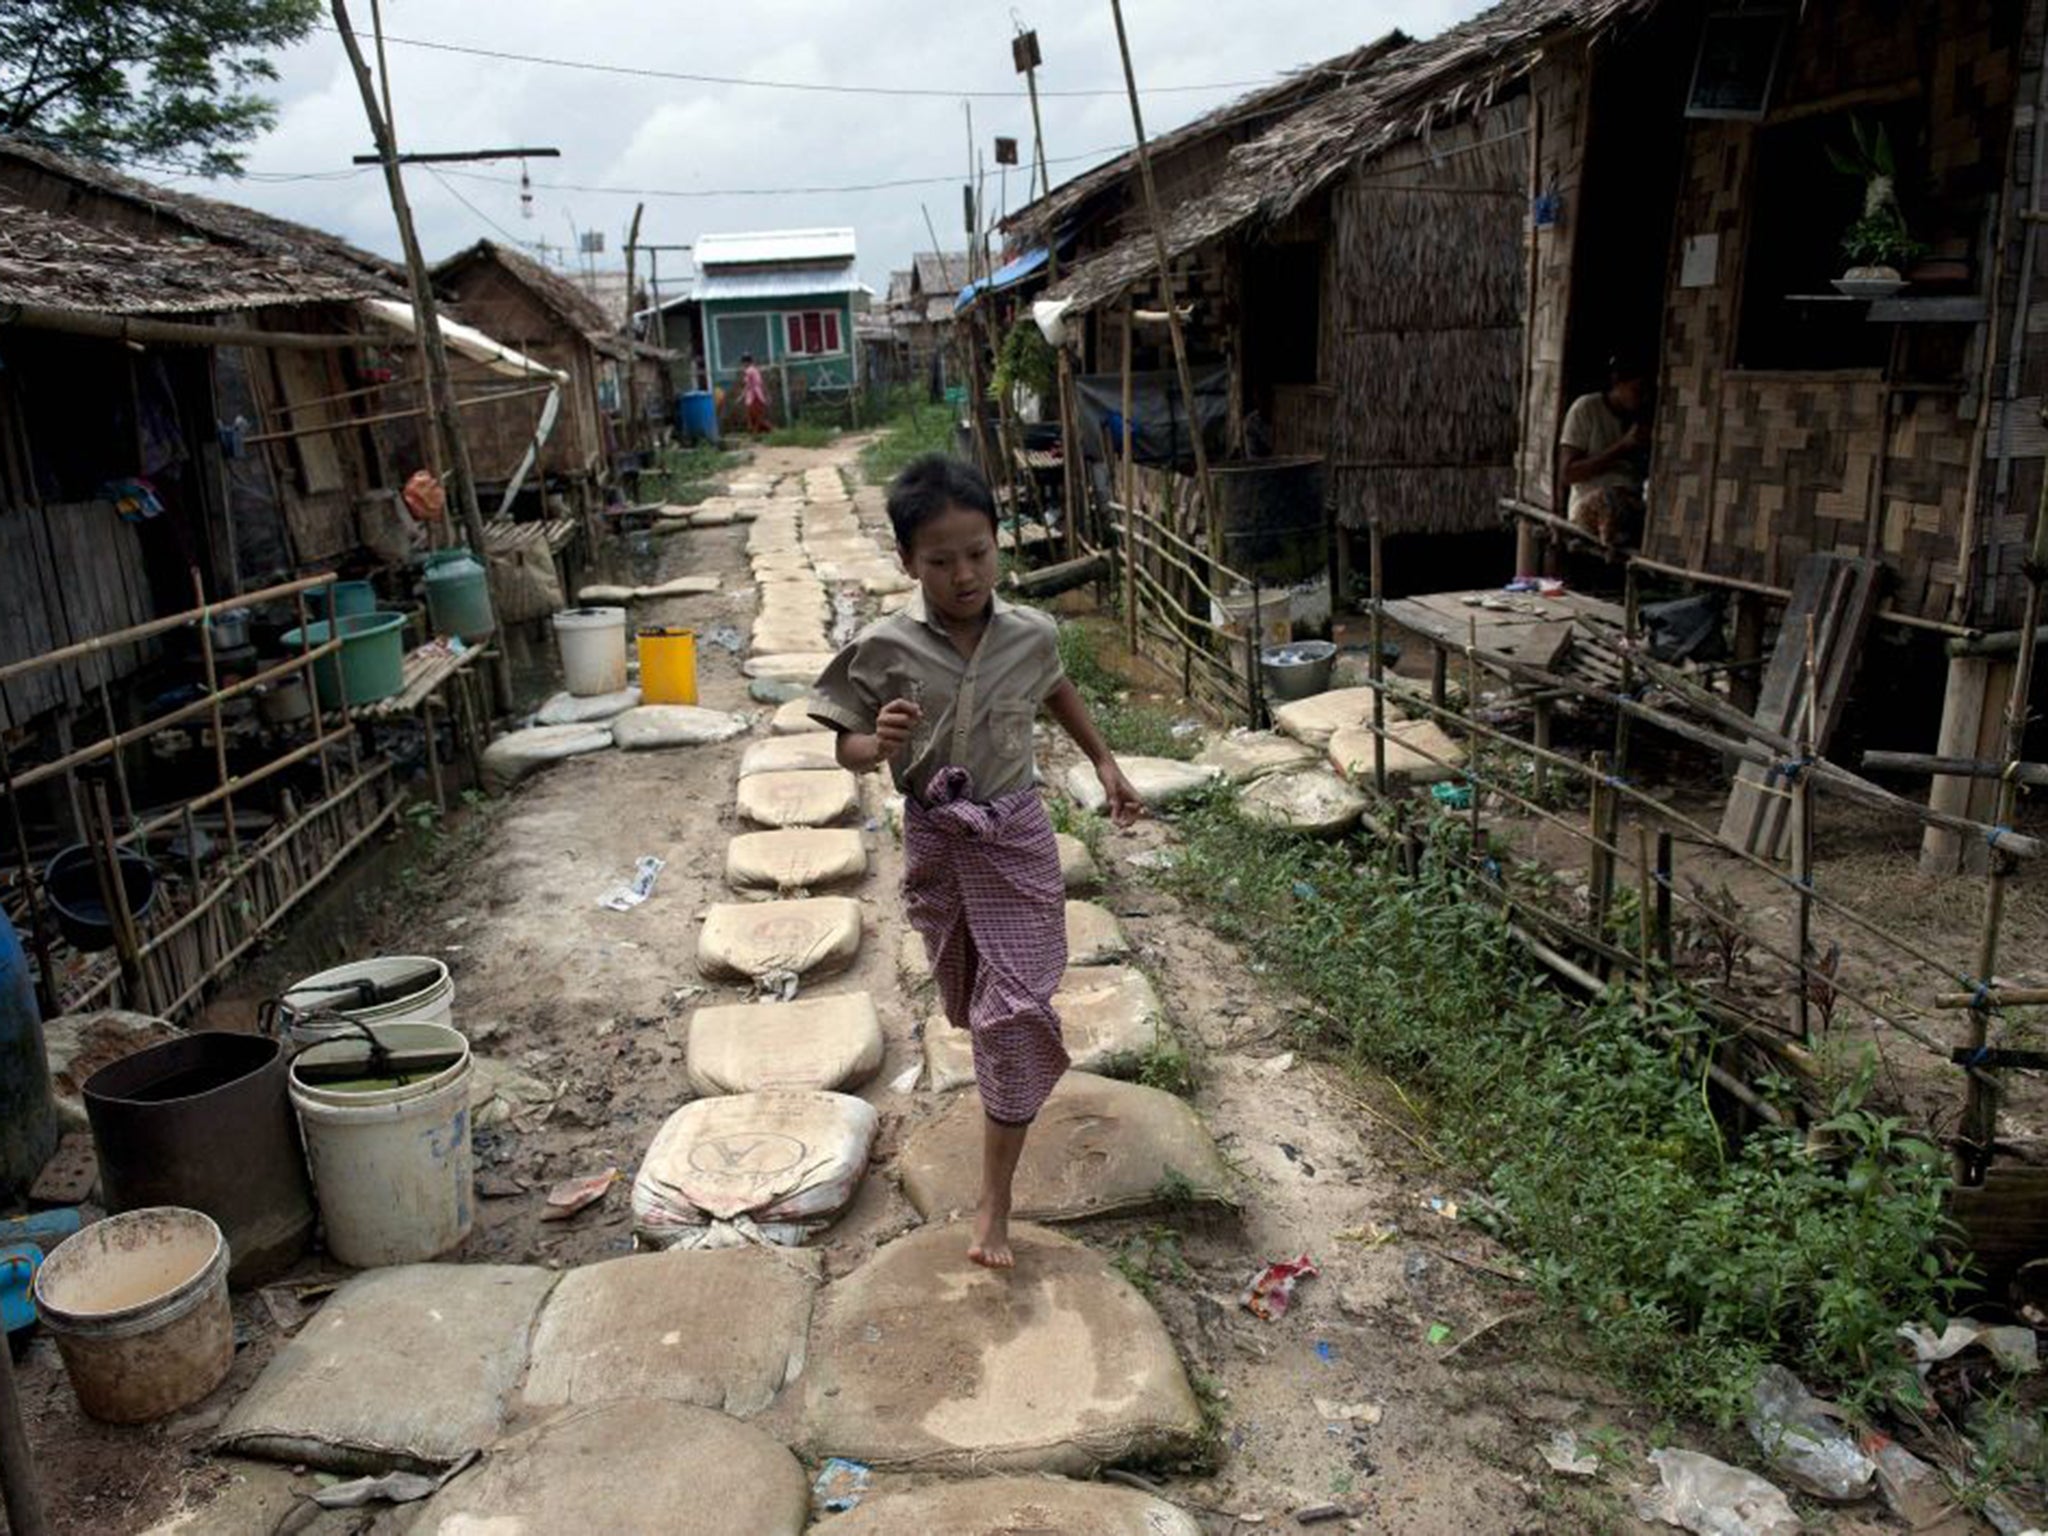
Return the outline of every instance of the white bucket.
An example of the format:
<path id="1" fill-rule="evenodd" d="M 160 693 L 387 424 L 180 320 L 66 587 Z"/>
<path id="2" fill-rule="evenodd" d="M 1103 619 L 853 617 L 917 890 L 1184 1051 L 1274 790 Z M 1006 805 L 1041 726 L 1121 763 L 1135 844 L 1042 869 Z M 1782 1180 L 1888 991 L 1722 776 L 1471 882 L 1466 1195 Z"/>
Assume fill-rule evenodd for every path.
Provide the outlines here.
<path id="1" fill-rule="evenodd" d="M 618 607 L 583 607 L 556 612 L 552 620 L 560 654 L 566 690 L 574 696 L 585 697 L 618 692 L 627 686 L 626 609 Z"/>
<path id="2" fill-rule="evenodd" d="M 367 1041 L 342 1038 L 306 1049 L 292 1063 L 290 1094 L 300 1122 L 328 1250 L 340 1262 L 359 1268 L 427 1261 L 457 1247 L 472 1227 L 474 1204 L 469 1112 L 473 1064 L 466 1038 L 446 1024 L 415 1022 L 372 1026 L 377 1041 L 399 1057 L 454 1054 L 455 1059 L 399 1086 L 362 1089 L 302 1080 L 313 1068 L 358 1063 L 370 1071 Z"/>
<path id="3" fill-rule="evenodd" d="M 322 1013 L 368 1025 L 409 1022 L 451 1023 L 455 986 L 445 964 L 432 956 L 400 955 L 374 957 L 326 970 L 296 981 L 283 997 L 289 1037 L 297 1046 L 309 1045 L 355 1033 L 346 1024 L 316 1017 Z M 358 993 L 348 990 L 358 982 L 385 988 L 406 978 L 432 973 L 434 980 L 394 1000 L 365 1007 L 357 1004 Z"/>

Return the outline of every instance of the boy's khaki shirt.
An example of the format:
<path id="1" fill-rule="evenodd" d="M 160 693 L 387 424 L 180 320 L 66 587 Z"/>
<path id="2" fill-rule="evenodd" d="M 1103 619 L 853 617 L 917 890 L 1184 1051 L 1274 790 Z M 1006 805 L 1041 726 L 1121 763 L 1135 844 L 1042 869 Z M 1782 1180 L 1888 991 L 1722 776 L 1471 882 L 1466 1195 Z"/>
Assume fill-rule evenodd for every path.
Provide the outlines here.
<path id="1" fill-rule="evenodd" d="M 924 715 L 905 747 L 889 765 L 897 788 L 921 800 L 931 776 L 943 766 L 964 766 L 972 777 L 974 799 L 987 802 L 1035 783 L 1033 727 L 1044 700 L 1063 677 L 1055 622 L 1043 612 L 994 599 L 990 621 L 972 657 L 963 657 L 938 622 L 928 614 L 921 592 L 903 610 L 872 625 L 836 656 L 814 686 L 808 707 L 811 718 L 836 731 L 872 733 L 880 707 L 899 698 L 918 704 Z"/>

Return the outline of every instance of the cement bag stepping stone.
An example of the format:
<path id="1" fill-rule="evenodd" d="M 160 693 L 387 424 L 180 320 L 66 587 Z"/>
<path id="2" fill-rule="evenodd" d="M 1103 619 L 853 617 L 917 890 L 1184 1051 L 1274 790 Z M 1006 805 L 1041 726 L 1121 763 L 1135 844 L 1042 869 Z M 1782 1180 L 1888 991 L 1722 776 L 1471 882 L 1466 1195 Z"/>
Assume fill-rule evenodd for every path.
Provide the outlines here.
<path id="1" fill-rule="evenodd" d="M 759 703 L 779 706 L 793 700 L 808 698 L 811 690 L 807 683 L 773 679 L 757 679 L 750 682 L 747 689 L 749 698 Z"/>
<path id="2" fill-rule="evenodd" d="M 1464 755 L 1463 748 L 1432 721 L 1408 721 L 1387 727 L 1385 762 L 1389 784 L 1423 785 L 1457 778 Z M 1332 736 L 1328 749 L 1330 761 L 1340 773 L 1360 782 L 1370 781 L 1373 773 L 1374 733 L 1367 727 L 1339 730 Z"/>
<path id="3" fill-rule="evenodd" d="M 863 572 L 860 579 L 863 591 L 872 596 L 884 596 L 910 592 L 916 589 L 917 583 L 899 568 L 878 565 Z"/>
<path id="4" fill-rule="evenodd" d="M 553 695 L 535 712 L 534 720 L 541 726 L 557 726 L 606 721 L 640 704 L 642 695 L 640 688 L 634 687 L 612 693 L 581 697 L 564 692 Z"/>
<path id="5" fill-rule="evenodd" d="M 1241 816 L 1256 824 L 1315 836 L 1338 837 L 1356 826 L 1370 803 L 1365 796 L 1344 780 L 1323 769 L 1276 773 L 1258 780 L 1243 792 L 1237 804 Z"/>
<path id="6" fill-rule="evenodd" d="M 493 1448 L 483 1462 L 452 1481 L 426 1503 L 409 1527 L 410 1536 L 544 1536 L 580 1530 L 610 1536 L 729 1536 L 742 1529 L 750 1536 L 798 1536 L 809 1517 L 809 1489 L 803 1468 L 788 1450 L 756 1427 L 693 1405 L 642 1400 L 570 1410 Z"/>
<path id="7" fill-rule="evenodd" d="M 812 701 L 810 693 L 805 691 L 779 705 L 771 720 L 771 732 L 777 736 L 806 735 L 820 729 L 809 713 Z"/>
<path id="8" fill-rule="evenodd" d="M 714 575 L 685 575 L 664 582 L 636 589 L 635 595 L 638 600 L 651 600 L 687 596 L 716 594 L 720 589 L 721 579 Z"/>
<path id="9" fill-rule="evenodd" d="M 815 621 L 778 621 L 770 619 L 755 624 L 750 635 L 748 646 L 750 655 L 780 656 L 797 653 L 823 651 L 829 643 L 823 627 Z"/>
<path id="10" fill-rule="evenodd" d="M 1162 1192 L 1172 1182 L 1174 1196 L 1227 1205 L 1230 1179 L 1213 1142 L 1192 1107 L 1169 1092 L 1084 1072 L 1070 1071 L 1061 1078 L 1036 1120 L 1017 1169 L 1013 1210 L 1022 1219 L 1057 1223 L 1159 1209 L 1168 1199 Z M 974 1208 L 980 1186 L 979 1150 L 986 1126 L 979 1101 L 963 1094 L 909 1137 L 899 1159 L 903 1188 L 914 1207 L 928 1220 Z"/>
<path id="11" fill-rule="evenodd" d="M 729 842 L 725 870 L 727 884 L 735 890 L 805 891 L 856 881 L 864 877 L 868 868 L 868 855 L 862 832 L 851 829 L 792 828 L 735 835 Z"/>
<path id="12" fill-rule="evenodd" d="M 871 994 L 861 992 L 792 1001 L 699 1007 L 691 1018 L 687 1034 L 686 1071 L 695 1094 L 705 1098 L 778 1089 L 833 1091 L 863 1083 L 882 1067 L 885 1046 L 879 1018 Z"/>
<path id="13" fill-rule="evenodd" d="M 738 1223 L 746 1223 L 770 1241 L 793 1247 L 834 1218 L 852 1200 L 867 1164 L 878 1125 L 876 1108 L 857 1097 L 832 1092 L 775 1090 L 699 1099 L 675 1111 L 657 1133 L 635 1177 L 631 1202 L 635 1235 L 656 1248 L 739 1247 L 749 1240 Z"/>
<path id="14" fill-rule="evenodd" d="M 1057 833 L 1056 839 L 1062 876 L 1066 892 L 1079 893 L 1096 888 L 1100 882 L 1100 873 L 1091 851 L 1082 840 L 1069 834 Z"/>
<path id="15" fill-rule="evenodd" d="M 496 794 L 505 792 L 535 772 L 555 761 L 608 749 L 614 742 L 614 722 L 533 727 L 500 735 L 486 747 L 482 757 L 485 787 Z"/>
<path id="16" fill-rule="evenodd" d="M 594 584 L 580 587 L 577 592 L 577 603 L 582 606 L 622 606 L 632 601 L 638 589 L 634 587 L 614 584 Z"/>
<path id="17" fill-rule="evenodd" d="M 916 596 L 916 591 L 908 591 L 882 598 L 880 605 L 881 612 L 886 615 L 897 613 L 909 606 Z"/>
<path id="18" fill-rule="evenodd" d="M 742 671 L 748 678 L 773 678 L 814 683 L 833 659 L 833 653 L 821 651 L 778 655 L 754 655 L 743 664 Z"/>
<path id="19" fill-rule="evenodd" d="M 791 972 L 800 977 L 830 974 L 850 967 L 857 955 L 861 937 L 860 903 L 847 897 L 814 897 L 795 900 L 713 904 L 698 935 L 698 968 L 706 977 L 750 982 Z"/>
<path id="20" fill-rule="evenodd" d="M 692 514 L 689 520 L 691 526 L 698 528 L 709 528 L 730 526 L 737 521 L 737 514 L 733 509 L 701 507 Z"/>
<path id="21" fill-rule="evenodd" d="M 739 814 L 747 820 L 769 828 L 823 827 L 850 818 L 859 808 L 859 784 L 852 772 L 836 768 L 830 771 L 804 771 L 755 774 L 739 781 L 736 804 Z"/>
<path id="22" fill-rule="evenodd" d="M 618 1258 L 567 1270 L 539 1314 L 523 1396 L 527 1408 L 546 1409 L 630 1400 L 688 1403 L 743 1418 L 763 1411 L 802 1368 L 813 1297 L 823 1271 L 815 1254 L 779 1255 L 749 1248 L 707 1252 L 678 1251 Z M 744 1298 L 745 1327 L 735 1327 L 734 1298 Z"/>
<path id="23" fill-rule="evenodd" d="M 1130 954 L 1130 946 L 1114 915 L 1100 905 L 1085 901 L 1069 900 L 1064 904 L 1069 966 L 1099 965 L 1122 959 Z"/>
<path id="24" fill-rule="evenodd" d="M 1073 1070 L 1112 1076 L 1132 1075 L 1140 1058 L 1156 1046 L 1164 1013 L 1155 989 L 1145 973 L 1128 966 L 1082 966 L 1068 969 L 1053 1000 Z M 952 1028 L 941 1013 L 926 1022 L 923 1040 L 927 1087 L 934 1091 L 950 1091 L 974 1084 L 971 1041 L 968 1032 Z"/>
<path id="25" fill-rule="evenodd" d="M 1166 758 L 1120 755 L 1116 761 L 1146 808 L 1157 811 L 1212 787 L 1223 775 L 1213 767 Z M 1083 761 L 1069 768 L 1062 783 L 1068 796 L 1084 810 L 1101 813 L 1106 807 L 1106 797 L 1093 767 Z"/>
<path id="26" fill-rule="evenodd" d="M 897 956 L 899 977 L 906 989 L 913 991 L 933 984 L 934 976 L 923 938 L 913 930 L 905 933 L 900 942 Z"/>
<path id="27" fill-rule="evenodd" d="M 1010 1228 L 1016 1268 L 999 1274 L 968 1260 L 969 1229 L 963 1224 L 928 1227 L 886 1245 L 856 1271 L 828 1286 L 816 1306 L 804 1382 L 805 1449 L 816 1457 L 843 1456 L 881 1468 L 936 1473 L 1051 1471 L 1086 1476 L 1105 1464 L 1135 1459 L 1173 1461 L 1201 1439 L 1201 1415 L 1168 1333 L 1142 1296 L 1092 1250 L 1041 1227 L 1019 1223 Z"/>
<path id="28" fill-rule="evenodd" d="M 934 1483 L 920 1488 L 867 1495 L 856 1509 L 830 1519 L 831 1536 L 900 1536 L 912 1532 L 944 1532 L 951 1536 L 1015 1536 L 1019 1533 L 1056 1533 L 1060 1536 L 1203 1536 L 1203 1528 L 1193 1517 L 1159 1499 L 1133 1489 L 1043 1477 L 1010 1477 Z"/>
<path id="29" fill-rule="evenodd" d="M 436 1469 L 498 1439 L 523 1370 L 533 1323 L 558 1276 L 535 1266 L 420 1263 L 370 1271 L 345 1282 L 296 1335 L 286 1342 L 226 1417 L 217 1435 L 221 1449 L 343 1473 Z"/>
<path id="30" fill-rule="evenodd" d="M 752 744 L 742 757 L 739 773 L 741 778 L 767 772 L 840 771 L 836 756 L 837 734 L 831 731 L 820 729 L 814 725 L 805 733 L 772 737 Z"/>
<path id="31" fill-rule="evenodd" d="M 1195 763 L 1215 768 L 1233 784 L 1246 784 L 1278 771 L 1314 766 L 1320 760 L 1316 750 L 1295 739 L 1272 732 L 1255 732 L 1238 729 L 1208 744 L 1195 759 Z"/>
<path id="32" fill-rule="evenodd" d="M 1374 690 L 1366 686 L 1332 690 L 1282 705 L 1271 713 L 1277 730 L 1311 747 L 1325 748 L 1336 730 L 1369 724 L 1373 717 Z M 1390 700 L 1386 708 L 1386 719 L 1390 722 L 1406 718 Z"/>
<path id="33" fill-rule="evenodd" d="M 611 722 L 612 735 L 621 749 L 629 751 L 715 744 L 747 733 L 752 723 L 744 716 L 687 705 L 642 705 L 621 715 Z"/>

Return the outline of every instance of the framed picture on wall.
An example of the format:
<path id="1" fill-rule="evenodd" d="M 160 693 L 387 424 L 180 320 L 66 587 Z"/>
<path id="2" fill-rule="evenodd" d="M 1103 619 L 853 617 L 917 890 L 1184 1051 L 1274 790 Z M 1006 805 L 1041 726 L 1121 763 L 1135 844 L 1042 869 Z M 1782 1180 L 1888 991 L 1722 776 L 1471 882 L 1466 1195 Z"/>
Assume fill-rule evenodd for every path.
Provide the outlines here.
<path id="1" fill-rule="evenodd" d="M 1761 120 L 1768 110 L 1789 25 L 1789 13 L 1778 8 L 1715 12 L 1704 23 L 1685 114 L 1690 118 Z"/>

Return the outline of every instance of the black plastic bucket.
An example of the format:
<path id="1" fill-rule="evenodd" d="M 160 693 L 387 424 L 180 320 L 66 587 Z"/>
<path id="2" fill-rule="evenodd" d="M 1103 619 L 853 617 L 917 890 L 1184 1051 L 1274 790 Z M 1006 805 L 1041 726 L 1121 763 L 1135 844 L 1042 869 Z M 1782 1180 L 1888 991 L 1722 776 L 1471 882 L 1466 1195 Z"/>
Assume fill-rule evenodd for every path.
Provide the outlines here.
<path id="1" fill-rule="evenodd" d="M 95 1139 L 105 1203 L 112 1212 L 155 1206 L 179 1206 L 202 1211 L 218 1224 L 229 1242 L 232 1284 L 246 1287 L 287 1269 L 306 1249 L 315 1219 L 300 1137 L 288 1099 L 288 1055 L 283 1041 L 227 1032 L 197 1032 L 150 1047 L 102 1068 L 81 1089 Z"/>
<path id="2" fill-rule="evenodd" d="M 60 851 L 47 866 L 44 877 L 45 894 L 67 942 L 82 952 L 98 952 L 114 945 L 114 930 L 93 852 L 86 844 L 74 844 Z M 140 921 L 152 907 L 158 889 L 154 867 L 142 856 L 122 848 L 117 851 L 117 861 L 130 915 Z"/>

